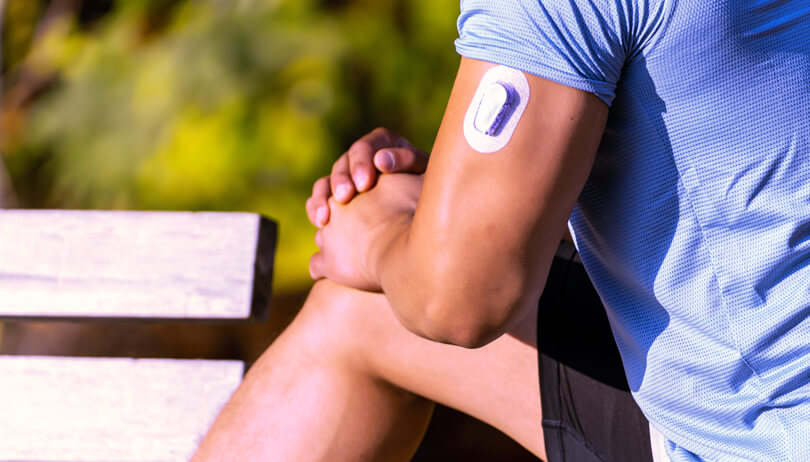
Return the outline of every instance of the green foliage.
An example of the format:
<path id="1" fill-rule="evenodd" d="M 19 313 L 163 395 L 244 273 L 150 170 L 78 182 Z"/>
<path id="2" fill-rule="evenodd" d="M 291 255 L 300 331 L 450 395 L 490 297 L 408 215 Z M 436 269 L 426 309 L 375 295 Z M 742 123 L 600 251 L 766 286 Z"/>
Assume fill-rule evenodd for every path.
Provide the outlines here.
<path id="1" fill-rule="evenodd" d="M 0 16 L 8 18 L 4 21 L 0 43 L 3 60 L 2 72 L 20 62 L 24 57 L 25 52 L 34 34 L 37 18 L 41 14 L 39 2 L 30 0 L 0 0 Z"/>
<path id="2" fill-rule="evenodd" d="M 30 204 L 51 207 L 186 210 L 239 210 L 260 212 L 279 220 L 281 233 L 276 284 L 278 290 L 294 290 L 308 283 L 307 262 L 315 248 L 311 241 L 314 230 L 307 222 L 303 206 L 315 178 L 327 174 L 334 159 L 355 139 L 380 124 L 397 130 L 428 149 L 441 118 L 458 61 L 453 49 L 457 3 L 414 0 L 351 2 L 343 6 L 327 8 L 313 1 L 281 0 L 274 2 L 190 2 L 161 12 L 156 23 L 154 1 L 121 2 L 88 32 L 66 23 L 54 26 L 32 52 L 31 63 L 36 73 L 59 76 L 58 84 L 33 104 L 24 127 L 10 144 L 7 160 L 16 184 Z"/>

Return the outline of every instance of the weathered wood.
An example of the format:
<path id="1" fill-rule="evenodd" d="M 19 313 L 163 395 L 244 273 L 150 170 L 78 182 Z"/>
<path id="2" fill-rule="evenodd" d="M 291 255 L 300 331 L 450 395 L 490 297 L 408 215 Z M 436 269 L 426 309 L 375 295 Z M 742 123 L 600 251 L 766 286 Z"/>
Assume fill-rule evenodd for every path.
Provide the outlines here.
<path id="1" fill-rule="evenodd" d="M 243 373 L 243 363 L 233 361 L 133 359 L 0 356 L 0 460 L 37 461 L 185 461 L 189 459 L 221 408 L 239 384 Z"/>
<path id="2" fill-rule="evenodd" d="M 251 317 L 265 318 L 269 304 L 276 233 L 275 223 L 254 214 L 231 213 L 69 211 L 0 210 L 0 318 L 18 317 L 29 318 L 55 317 L 62 318 L 239 319 Z"/>

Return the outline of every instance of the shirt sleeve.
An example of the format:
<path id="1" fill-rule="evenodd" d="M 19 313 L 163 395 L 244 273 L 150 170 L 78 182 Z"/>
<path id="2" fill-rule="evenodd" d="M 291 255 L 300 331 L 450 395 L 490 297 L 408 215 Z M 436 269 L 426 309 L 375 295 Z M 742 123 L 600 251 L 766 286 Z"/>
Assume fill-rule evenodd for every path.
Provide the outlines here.
<path id="1" fill-rule="evenodd" d="M 608 105 L 612 104 L 617 83 L 625 60 L 629 33 L 628 14 L 618 0 L 462 0 L 458 23 L 459 37 L 455 43 L 457 51 L 461 56 L 508 66 L 568 86 L 593 93 Z"/>

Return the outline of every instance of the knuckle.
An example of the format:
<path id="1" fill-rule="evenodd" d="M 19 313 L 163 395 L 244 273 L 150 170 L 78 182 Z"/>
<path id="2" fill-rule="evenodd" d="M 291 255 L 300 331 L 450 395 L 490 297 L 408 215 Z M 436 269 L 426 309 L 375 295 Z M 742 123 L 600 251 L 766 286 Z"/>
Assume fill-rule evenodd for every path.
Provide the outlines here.
<path id="1" fill-rule="evenodd" d="M 352 172 L 355 172 L 358 168 L 365 169 L 369 168 L 372 162 L 373 156 L 373 151 L 366 155 L 358 156 L 353 160 L 351 168 Z"/>
<path id="2" fill-rule="evenodd" d="M 371 144 L 366 138 L 361 138 L 353 143 L 350 148 L 348 153 L 351 160 L 352 155 L 362 151 L 366 151 L 371 149 Z"/>
<path id="3" fill-rule="evenodd" d="M 387 144 L 395 144 L 399 136 L 391 130 L 385 127 L 378 127 L 374 130 L 376 130 L 381 137 L 385 140 Z"/>
<path id="4" fill-rule="evenodd" d="M 354 171 L 358 168 L 366 168 L 370 164 L 373 157 L 375 151 L 372 146 L 369 145 L 368 147 L 361 150 L 354 151 L 350 155 L 351 162 L 350 170 Z"/>
<path id="5" fill-rule="evenodd" d="M 412 166 L 412 165 L 416 159 L 415 153 L 411 150 L 407 148 L 401 148 L 399 149 L 391 150 L 396 159 L 398 165 L 405 166 Z"/>
<path id="6" fill-rule="evenodd" d="M 371 133 L 373 134 L 382 135 L 386 136 L 390 134 L 390 130 L 385 127 L 379 126 L 375 128 L 374 128 Z"/>
<path id="7" fill-rule="evenodd" d="M 345 170 L 346 166 L 348 162 L 348 157 L 347 153 L 343 153 L 333 164 L 331 170 L 332 174 Z"/>
<path id="8" fill-rule="evenodd" d="M 364 138 L 365 139 L 373 140 L 378 147 L 391 143 L 392 137 L 391 138 L 392 132 L 388 129 L 384 127 L 377 127 L 367 134 Z"/>
<path id="9" fill-rule="evenodd" d="M 396 151 L 404 160 L 411 161 L 415 159 L 417 154 L 416 151 L 408 147 L 404 147 L 404 148 L 397 149 Z"/>

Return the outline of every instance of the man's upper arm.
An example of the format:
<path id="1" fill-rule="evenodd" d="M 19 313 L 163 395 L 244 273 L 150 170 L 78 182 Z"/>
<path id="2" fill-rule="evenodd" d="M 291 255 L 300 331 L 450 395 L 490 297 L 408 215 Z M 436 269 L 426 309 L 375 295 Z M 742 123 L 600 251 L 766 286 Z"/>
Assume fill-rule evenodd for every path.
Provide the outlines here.
<path id="1" fill-rule="evenodd" d="M 455 326 L 460 339 L 472 338 L 471 344 L 485 343 L 507 330 L 533 307 L 543 287 L 550 262 L 573 206 L 589 174 L 604 127 L 608 109 L 605 103 L 592 94 L 527 74 L 530 91 L 528 103 L 509 142 L 501 149 L 492 153 L 481 153 L 470 147 L 463 133 L 464 117 L 484 73 L 495 65 L 486 62 L 463 58 L 448 106 L 428 166 L 422 193 L 409 234 L 410 253 L 422 267 L 429 261 L 431 303 L 425 315 L 429 323 Z"/>

